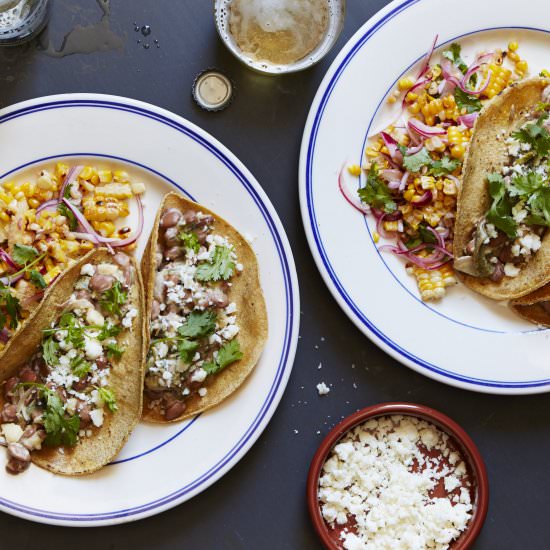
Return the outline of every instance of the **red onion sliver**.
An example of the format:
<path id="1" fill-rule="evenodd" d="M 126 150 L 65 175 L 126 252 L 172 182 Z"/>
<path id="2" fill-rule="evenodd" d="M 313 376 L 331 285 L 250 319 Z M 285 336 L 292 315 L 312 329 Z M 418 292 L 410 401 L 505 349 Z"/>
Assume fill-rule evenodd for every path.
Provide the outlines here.
<path id="1" fill-rule="evenodd" d="M 10 268 L 14 270 L 18 270 L 20 268 L 6 251 L 0 248 L 0 259 L 6 263 Z"/>
<path id="2" fill-rule="evenodd" d="M 481 67 L 481 65 L 475 65 L 468 70 L 459 84 L 461 90 L 470 95 L 479 95 L 486 90 L 489 84 L 492 74 L 491 70 L 488 71 L 485 83 L 479 88 L 474 90 L 467 88 L 467 84 L 472 75 L 478 71 Z"/>
<path id="3" fill-rule="evenodd" d="M 416 207 L 422 207 L 428 204 L 432 201 L 433 197 L 432 191 L 428 189 L 422 194 L 420 198 L 416 200 L 412 200 L 410 203 Z"/>
<path id="4" fill-rule="evenodd" d="M 479 113 L 475 112 L 457 117 L 457 121 L 461 124 L 462 124 L 468 128 L 473 128 L 475 122 L 477 118 Z"/>
<path id="5" fill-rule="evenodd" d="M 351 194 L 344 181 L 344 175 L 345 165 L 343 165 L 338 177 L 338 185 L 339 189 L 346 201 L 358 211 L 365 215 L 369 213 L 369 209 L 368 206 L 362 204 L 356 197 Z"/>
<path id="6" fill-rule="evenodd" d="M 428 70 L 430 65 L 430 62 L 431 58 L 436 46 L 438 38 L 438 35 L 436 34 L 433 41 L 432 45 L 425 58 L 425 60 L 422 68 L 418 76 L 418 78 L 422 77 Z"/>
<path id="7" fill-rule="evenodd" d="M 398 181 L 402 178 L 403 172 L 397 169 L 383 169 L 380 173 L 381 177 L 387 181 L 393 181 L 398 180 Z"/>
<path id="8" fill-rule="evenodd" d="M 417 133 L 426 137 L 430 137 L 434 136 L 443 135 L 447 132 L 442 128 L 433 127 L 427 125 L 415 118 L 411 118 L 407 123 L 410 129 Z"/>
<path id="9" fill-rule="evenodd" d="M 399 186 L 399 190 L 402 191 L 404 190 L 408 182 L 409 174 L 409 172 L 407 171 L 404 173 Z"/>
<path id="10" fill-rule="evenodd" d="M 56 199 L 51 199 L 39 205 L 36 211 L 37 214 L 45 210 L 55 210 L 60 202 Z"/>
<path id="11" fill-rule="evenodd" d="M 58 203 L 64 198 L 66 187 L 71 184 L 74 180 L 75 175 L 79 175 L 83 168 L 83 166 L 77 166 L 71 168 L 68 172 L 61 187 L 60 192 L 58 196 Z"/>

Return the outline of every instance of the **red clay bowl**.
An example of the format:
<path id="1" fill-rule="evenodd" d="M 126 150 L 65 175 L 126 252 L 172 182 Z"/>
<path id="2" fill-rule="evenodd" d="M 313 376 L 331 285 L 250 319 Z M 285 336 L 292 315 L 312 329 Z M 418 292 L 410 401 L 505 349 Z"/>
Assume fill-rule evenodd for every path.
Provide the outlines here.
<path id="1" fill-rule="evenodd" d="M 343 548 L 335 541 L 334 531 L 330 531 L 322 516 L 318 499 L 318 487 L 321 470 L 331 450 L 346 432 L 372 418 L 398 414 L 418 417 L 433 424 L 451 436 L 457 446 L 461 451 L 472 475 L 474 488 L 473 509 L 472 517 L 465 531 L 451 545 L 451 550 L 465 550 L 470 547 L 480 532 L 487 514 L 489 493 L 488 479 L 484 462 L 474 442 L 458 424 L 442 413 L 423 405 L 400 402 L 377 404 L 361 410 L 346 418 L 330 431 L 321 444 L 313 458 L 310 467 L 307 482 L 307 499 L 310 516 L 317 534 L 327 549 L 332 550 L 339 550 Z"/>

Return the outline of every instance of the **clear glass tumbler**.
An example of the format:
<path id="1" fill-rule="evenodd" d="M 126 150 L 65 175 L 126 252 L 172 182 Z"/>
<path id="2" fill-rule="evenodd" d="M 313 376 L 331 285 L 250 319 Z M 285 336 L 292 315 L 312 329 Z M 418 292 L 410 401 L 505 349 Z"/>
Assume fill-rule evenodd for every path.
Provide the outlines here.
<path id="1" fill-rule="evenodd" d="M 0 0 L 0 46 L 17 45 L 30 40 L 41 32 L 46 24 L 49 11 L 49 0 Z"/>

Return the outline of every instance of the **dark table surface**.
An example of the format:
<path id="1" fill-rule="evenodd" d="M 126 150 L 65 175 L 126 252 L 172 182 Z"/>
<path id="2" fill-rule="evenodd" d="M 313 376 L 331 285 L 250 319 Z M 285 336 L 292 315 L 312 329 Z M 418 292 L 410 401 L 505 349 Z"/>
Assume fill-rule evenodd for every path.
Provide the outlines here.
<path id="1" fill-rule="evenodd" d="M 42 49 L 49 45 L 49 56 L 36 44 L 0 51 L 0 106 L 43 95 L 71 92 L 99 92 L 131 97 L 164 107 L 196 123 L 227 145 L 250 168 L 270 197 L 285 226 L 295 256 L 301 288 L 301 335 L 294 369 L 285 394 L 269 426 L 249 453 L 222 479 L 196 498 L 156 517 L 115 527 L 90 529 L 85 533 L 36 524 L 0 513 L 0 549 L 55 548 L 158 548 L 275 549 L 320 548 L 307 516 L 304 492 L 308 465 L 320 441 L 334 423 L 359 408 L 385 401 L 403 400 L 427 404 L 451 416 L 465 428 L 479 446 L 489 471 L 491 495 L 488 519 L 474 549 L 550 549 L 550 524 L 548 510 L 550 432 L 547 396 L 514 397 L 482 395 L 445 386 L 407 369 L 378 349 L 355 328 L 333 300 L 320 277 L 308 249 L 300 217 L 298 195 L 298 158 L 303 127 L 314 93 L 333 58 L 349 37 L 370 17 L 387 3 L 382 0 L 349 0 L 345 28 L 333 52 L 317 66 L 300 74 L 273 78 L 256 75 L 239 64 L 219 41 L 213 22 L 211 0 L 112 0 L 111 17 L 92 32 L 114 47 L 120 41 L 121 49 L 63 56 L 51 54 L 61 49 L 64 36 L 77 25 L 85 26 L 100 22 L 102 11 L 96 0 L 55 0 L 47 36 L 41 36 Z M 211 66 L 222 68 L 235 80 L 237 91 L 233 104 L 224 112 L 213 114 L 197 109 L 189 93 L 196 72 Z M 134 23 L 151 25 L 150 49 L 136 42 L 143 37 L 134 31 Z M 328 397 L 319 397 L 314 386 L 321 380 L 334 385 Z M 77 47 L 86 49 L 86 31 L 80 31 Z M 69 54 L 74 45 L 74 35 L 67 40 L 64 52 Z"/>

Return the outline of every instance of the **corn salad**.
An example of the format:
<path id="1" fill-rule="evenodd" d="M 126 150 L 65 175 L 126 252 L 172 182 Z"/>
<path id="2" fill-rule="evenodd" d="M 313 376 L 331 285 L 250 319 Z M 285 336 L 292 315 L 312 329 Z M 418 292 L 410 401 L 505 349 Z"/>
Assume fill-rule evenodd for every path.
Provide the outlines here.
<path id="1" fill-rule="evenodd" d="M 508 86 L 528 75 L 528 63 L 519 57 L 517 42 L 513 41 L 503 50 L 480 52 L 468 67 L 461 57 L 461 46 L 453 43 L 448 50 L 444 50 L 438 63 L 431 61 L 432 51 L 428 55 L 421 73 L 417 76 L 405 76 L 398 81 L 396 90 L 387 98 L 389 103 L 402 102 L 402 113 L 399 120 L 369 140 L 365 153 L 366 162 L 362 168 L 357 165 L 347 166 L 350 176 L 365 177 L 366 183 L 359 191 L 360 199 L 369 206 L 377 221 L 375 243 L 383 236 L 396 242 L 396 246 L 383 245 L 382 249 L 391 251 L 406 259 L 407 272 L 415 278 L 421 299 L 425 301 L 441 299 L 445 294 L 446 288 L 457 283 L 452 266 L 452 251 L 453 230 L 462 165 L 472 133 L 475 118 L 485 102 L 498 94 Z"/>
<path id="2" fill-rule="evenodd" d="M 78 220 L 73 212 L 62 199 L 70 202 L 71 207 L 79 211 L 98 236 L 124 239 L 132 229 L 124 225 L 124 220 L 130 213 L 128 199 L 145 192 L 145 186 L 138 182 L 132 182 L 127 172 L 123 170 L 100 169 L 90 165 L 77 167 L 70 173 L 70 166 L 59 161 L 56 165 L 41 170 L 36 176 L 22 181 L 10 180 L 0 183 L 0 351 L 20 324 L 39 303 L 45 289 L 68 267 L 97 244 L 78 228 Z M 60 196 L 63 184 L 67 180 L 63 195 Z"/>

